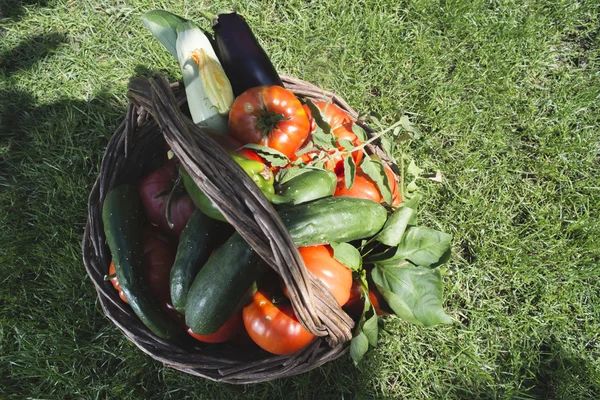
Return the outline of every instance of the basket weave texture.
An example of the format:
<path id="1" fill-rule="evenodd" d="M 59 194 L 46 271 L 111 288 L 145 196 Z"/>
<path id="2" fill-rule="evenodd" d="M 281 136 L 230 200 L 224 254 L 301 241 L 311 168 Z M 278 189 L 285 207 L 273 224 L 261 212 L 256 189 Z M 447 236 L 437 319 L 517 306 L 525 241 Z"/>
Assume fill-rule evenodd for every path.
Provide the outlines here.
<path id="1" fill-rule="evenodd" d="M 107 145 L 99 174 L 89 196 L 87 221 L 82 246 L 83 259 L 86 269 L 96 288 L 101 305 L 107 317 L 116 324 L 136 346 L 153 358 L 177 370 L 216 381 L 240 384 L 262 382 L 306 372 L 343 355 L 348 351 L 354 322 L 339 306 L 333 297 L 306 268 L 295 246 L 278 215 L 255 184 L 224 150 L 211 139 L 206 129 L 197 127 L 183 112 L 186 103 L 185 92 L 178 83 L 171 84 L 162 77 L 148 78 L 132 78 L 128 95 L 131 101 L 124 119 Z M 102 208 L 105 197 L 116 186 L 127 183 L 133 184 L 162 164 L 165 140 L 197 185 L 217 206 L 225 217 L 258 254 L 284 281 L 290 293 L 290 299 L 301 324 L 318 338 L 305 349 L 289 356 L 273 355 L 254 347 L 242 348 L 227 344 L 205 344 L 188 337 L 175 341 L 162 340 L 147 329 L 128 306 L 122 302 L 110 282 L 104 280 L 111 258 L 103 228 Z M 344 100 L 311 84 L 295 78 L 282 76 L 283 84 L 299 97 L 319 101 L 329 101 L 339 106 L 355 119 L 359 116 Z M 376 154 L 398 171 L 381 148 L 370 144 L 366 148 L 367 153 Z M 366 124 L 357 121 L 370 137 L 374 133 Z"/>

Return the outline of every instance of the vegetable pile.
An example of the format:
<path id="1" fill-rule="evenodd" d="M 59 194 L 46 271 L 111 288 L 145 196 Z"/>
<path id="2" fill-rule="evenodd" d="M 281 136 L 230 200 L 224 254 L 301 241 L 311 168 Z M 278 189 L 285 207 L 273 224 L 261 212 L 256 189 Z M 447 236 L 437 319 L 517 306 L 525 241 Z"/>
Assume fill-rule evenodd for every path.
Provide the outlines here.
<path id="1" fill-rule="evenodd" d="M 371 347 L 377 345 L 380 317 L 392 314 L 415 324 L 429 326 L 453 321 L 442 309 L 442 265 L 450 256 L 451 238 L 448 234 L 417 225 L 417 210 L 421 197 L 414 189 L 414 181 L 404 188 L 402 167 L 400 184 L 390 166 L 376 156 L 366 153 L 366 146 L 379 139 L 388 151 L 393 144 L 384 134 L 400 138 L 400 132 L 414 132 L 405 117 L 369 138 L 353 118 L 335 104 L 301 99 L 283 87 L 280 77 L 244 19 L 236 13 L 207 16 L 213 20 L 214 38 L 190 21 L 165 11 L 157 10 L 146 13 L 142 19 L 149 30 L 177 60 L 180 65 L 191 119 L 211 136 L 253 180 L 278 213 L 298 249 L 307 269 L 318 278 L 356 324 L 349 352 L 357 364 Z M 298 322 L 284 281 L 264 263 L 248 243 L 227 222 L 217 207 L 197 186 L 175 156 L 166 147 L 164 164 L 134 185 L 119 185 L 108 194 L 103 205 L 103 226 L 112 258 L 106 277 L 149 330 L 162 339 L 177 340 L 187 334 L 201 342 L 259 347 L 278 356 L 292 354 L 308 346 L 316 338 Z M 412 163 L 407 172 L 418 176 L 418 168 Z"/>

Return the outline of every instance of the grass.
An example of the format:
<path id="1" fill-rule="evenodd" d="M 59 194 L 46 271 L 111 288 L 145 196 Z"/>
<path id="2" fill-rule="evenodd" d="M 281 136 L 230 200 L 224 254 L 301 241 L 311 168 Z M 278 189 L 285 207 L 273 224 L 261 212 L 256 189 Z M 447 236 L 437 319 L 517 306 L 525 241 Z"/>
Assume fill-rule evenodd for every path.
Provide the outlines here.
<path id="1" fill-rule="evenodd" d="M 0 121 L 0 338 L 0 399 L 148 398 L 251 399 L 446 398 L 592 399 L 600 397 L 600 217 L 600 6 L 597 1 L 368 1 L 213 2 L 5 0 L 0 5 Z M 346 357 L 303 375 L 262 384 L 243 386 L 220 385 L 171 370 L 141 353 L 103 315 L 81 261 L 80 243 L 86 218 L 86 202 L 106 144 L 125 111 L 128 77 L 158 71 L 177 79 L 177 66 L 138 22 L 142 12 L 160 7 L 201 21 L 197 6 L 215 12 L 236 9 L 246 17 L 280 72 L 300 77 L 341 95 L 359 111 L 376 111 L 385 117 L 407 112 L 424 135 L 401 150 L 428 171 L 441 170 L 445 183 L 419 182 L 426 199 L 420 218 L 423 223 L 453 234 L 453 253 L 445 283 L 445 309 L 461 323 L 427 330 L 390 317 L 378 347 L 357 370 Z"/>

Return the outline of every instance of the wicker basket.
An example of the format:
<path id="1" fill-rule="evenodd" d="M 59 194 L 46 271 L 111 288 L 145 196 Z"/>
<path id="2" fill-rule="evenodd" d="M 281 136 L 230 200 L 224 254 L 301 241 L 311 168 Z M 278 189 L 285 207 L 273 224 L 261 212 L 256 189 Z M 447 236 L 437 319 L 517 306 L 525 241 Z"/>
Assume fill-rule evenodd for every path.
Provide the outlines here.
<path id="1" fill-rule="evenodd" d="M 295 246 L 277 214 L 245 172 L 200 128 L 196 127 L 181 110 L 186 101 L 184 92 L 178 83 L 170 84 L 163 77 L 149 79 L 133 78 L 128 95 L 131 100 L 126 116 L 107 146 L 99 175 L 91 191 L 88 206 L 89 213 L 82 245 L 83 260 L 89 275 L 94 283 L 104 312 L 125 334 L 135 345 L 155 359 L 174 369 L 216 381 L 241 384 L 261 382 L 298 374 L 318 367 L 345 354 L 348 350 L 354 323 L 317 279 L 307 271 Z M 255 250 L 283 279 L 290 292 L 292 304 L 301 323 L 318 338 L 305 349 L 290 356 L 273 355 L 254 347 L 242 348 L 227 344 L 206 344 L 187 338 L 172 342 L 161 339 L 146 328 L 127 305 L 120 300 L 111 283 L 104 280 L 111 257 L 106 242 L 101 216 L 104 199 L 111 189 L 121 184 L 135 182 L 162 164 L 165 140 L 197 184 L 218 207 L 227 219 Z M 298 79 L 282 76 L 285 86 L 298 96 L 316 101 L 328 100 L 338 105 L 354 118 L 358 115 L 339 97 Z M 369 144 L 366 149 L 368 153 L 376 154 L 390 164 L 389 157 L 378 147 Z M 358 122 L 370 136 L 372 130 L 362 122 Z"/>

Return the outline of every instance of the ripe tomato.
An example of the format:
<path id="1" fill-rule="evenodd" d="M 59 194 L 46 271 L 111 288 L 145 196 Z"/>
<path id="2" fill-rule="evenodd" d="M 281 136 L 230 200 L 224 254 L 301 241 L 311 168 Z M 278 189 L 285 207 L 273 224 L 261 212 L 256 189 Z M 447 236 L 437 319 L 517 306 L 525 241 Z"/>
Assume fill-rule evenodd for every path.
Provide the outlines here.
<path id="1" fill-rule="evenodd" d="M 314 103 L 320 108 L 323 113 L 326 122 L 331 126 L 332 132 L 337 139 L 338 143 L 338 150 L 344 150 L 343 146 L 339 145 L 339 140 L 349 140 L 355 147 L 361 145 L 362 143 L 356 134 L 352 131 L 353 121 L 349 115 L 344 112 L 341 108 L 334 104 L 321 102 Z M 343 162 L 345 156 L 340 155 L 335 157 L 331 160 L 327 160 L 324 167 L 338 174 L 343 173 Z M 364 152 L 361 150 L 356 150 L 351 153 L 356 166 L 359 164 L 363 157 Z M 305 163 L 309 162 L 320 153 L 317 151 L 302 154 L 300 157 Z M 294 156 L 290 159 L 294 161 L 299 158 Z M 316 124 L 313 118 L 312 122 L 316 130 Z M 330 150 L 331 154 L 335 153 L 335 150 Z M 312 114 L 310 114 L 308 119 L 312 119 Z"/>
<path id="2" fill-rule="evenodd" d="M 327 245 L 318 245 L 297 248 L 308 270 L 312 272 L 324 285 L 335 298 L 341 307 L 349 300 L 352 283 L 352 271 L 340 263 L 333 257 L 333 249 Z M 289 297 L 288 291 L 282 283 L 284 294 Z"/>
<path id="3" fill-rule="evenodd" d="M 320 102 L 315 102 L 315 104 L 323 113 L 324 117 L 326 121 L 332 128 L 334 130 L 344 125 L 348 125 L 350 128 L 353 123 L 352 118 L 338 106 L 332 103 L 327 103 L 322 101 Z"/>
<path id="4" fill-rule="evenodd" d="M 149 221 L 154 225 L 160 227 L 163 231 L 179 235 L 187 223 L 191 214 L 195 211 L 196 207 L 189 195 L 182 190 L 174 194 L 171 205 L 170 213 L 171 221 L 174 225 L 172 229 L 169 227 L 166 216 L 166 210 L 167 202 L 177 175 L 178 161 L 175 159 L 171 159 L 164 165 L 140 180 L 137 186 L 141 199 Z"/>
<path id="5" fill-rule="evenodd" d="M 355 279 L 352 286 L 350 298 L 343 308 L 350 316 L 356 319 L 361 317 L 364 307 L 364 300 L 361 285 L 359 281 Z M 369 294 L 369 298 L 375 309 L 377 315 L 382 316 L 390 315 L 392 311 L 391 309 L 381 294 L 376 288 L 373 283 L 370 283 Z"/>
<path id="6" fill-rule="evenodd" d="M 369 176 L 364 173 L 360 167 L 357 167 L 355 178 L 353 185 L 350 189 L 346 188 L 345 180 L 343 175 L 339 175 L 337 185 L 333 196 L 345 196 L 366 199 L 380 203 L 384 201 L 383 197 L 380 192 L 376 184 Z M 398 184 L 391 169 L 386 164 L 385 169 L 392 194 L 392 206 L 399 206 L 402 202 L 399 190 Z"/>
<path id="7" fill-rule="evenodd" d="M 279 151 L 289 157 L 293 156 L 296 151 L 302 144 L 308 136 L 310 127 L 308 117 L 302 105 L 293 93 L 279 86 L 258 86 L 250 89 L 238 96 L 232 105 L 229 116 L 229 130 L 231 135 L 244 144 L 254 143 L 269 147 Z"/>
<path id="8" fill-rule="evenodd" d="M 243 322 L 242 315 L 241 311 L 234 314 L 226 321 L 224 325 L 215 332 L 209 335 L 200 335 L 195 333 L 188 327 L 187 331 L 191 336 L 200 341 L 207 343 L 220 343 L 225 342 L 230 340 L 238 334 L 243 328 Z"/>
<path id="9" fill-rule="evenodd" d="M 252 303 L 243 308 L 243 318 L 245 327 L 249 335 L 256 344 L 266 351 L 279 355 L 288 355 L 296 352 L 308 346 L 316 337 L 308 332 L 298 321 L 293 311 L 291 304 L 279 305 L 281 304 L 274 305 L 260 290 L 255 293 Z"/>
<path id="10" fill-rule="evenodd" d="M 111 260 L 111 261 L 108 274 L 111 275 L 115 275 L 114 277 L 110 279 L 111 282 L 114 288 L 118 291 L 119 295 L 119 296 L 124 302 L 128 304 L 129 303 L 124 294 L 116 276 L 116 270 L 115 266 L 114 261 Z"/>

